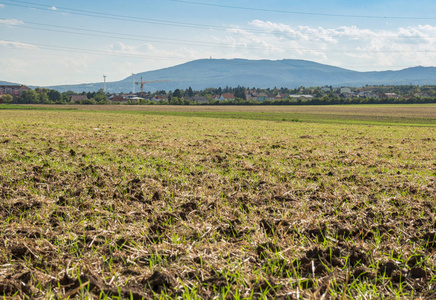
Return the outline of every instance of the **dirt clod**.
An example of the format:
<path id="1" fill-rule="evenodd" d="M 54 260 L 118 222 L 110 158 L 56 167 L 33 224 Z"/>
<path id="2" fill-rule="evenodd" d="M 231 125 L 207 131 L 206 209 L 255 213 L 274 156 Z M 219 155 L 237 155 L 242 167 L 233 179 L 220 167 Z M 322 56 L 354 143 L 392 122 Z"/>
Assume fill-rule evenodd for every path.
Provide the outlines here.
<path id="1" fill-rule="evenodd" d="M 173 286 L 173 280 L 167 275 L 158 271 L 155 271 L 149 278 L 144 281 L 145 286 L 146 286 L 152 290 L 153 292 L 160 293 L 165 290 L 170 290 Z"/>
<path id="2" fill-rule="evenodd" d="M 399 270 L 396 271 L 395 270 L 391 277 L 391 280 L 396 283 L 400 283 L 406 280 L 406 276 Z"/>
<path id="3" fill-rule="evenodd" d="M 152 197 L 153 202 L 154 201 L 158 201 L 162 200 L 162 197 L 160 192 L 159 191 L 155 191 Z"/>
<path id="4" fill-rule="evenodd" d="M 423 268 L 419 267 L 412 267 L 414 268 L 410 269 L 410 273 L 411 277 L 416 278 L 422 278 L 426 277 L 426 272 Z"/>
<path id="5" fill-rule="evenodd" d="M 365 278 L 373 278 L 374 276 L 371 271 L 364 267 L 357 267 L 353 273 L 353 277 L 358 278 L 364 279 Z"/>
<path id="6" fill-rule="evenodd" d="M 386 276 L 391 276 L 394 271 L 398 269 L 398 267 L 394 262 L 390 261 L 387 262 L 379 264 L 379 274 L 383 275 L 384 274 L 388 275 Z"/>
<path id="7" fill-rule="evenodd" d="M 0 283 L 0 295 L 9 296 L 15 296 L 20 295 L 22 294 L 21 290 L 20 285 L 19 283 L 8 280 L 3 281 L 5 282 Z"/>
<path id="8" fill-rule="evenodd" d="M 16 245 L 12 247 L 10 251 L 13 259 L 25 259 L 26 257 L 30 258 L 34 257 L 33 253 L 31 253 L 27 247 L 23 245 Z"/>

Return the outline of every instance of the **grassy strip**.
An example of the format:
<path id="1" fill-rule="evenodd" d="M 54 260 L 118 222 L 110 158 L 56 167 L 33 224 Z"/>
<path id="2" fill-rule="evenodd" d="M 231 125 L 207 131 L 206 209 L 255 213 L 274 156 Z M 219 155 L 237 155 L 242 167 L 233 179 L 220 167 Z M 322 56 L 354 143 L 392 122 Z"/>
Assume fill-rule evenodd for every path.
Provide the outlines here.
<path id="1" fill-rule="evenodd" d="M 56 107 L 36 106 L 23 105 L 11 104 L 0 104 L 0 110 L 33 110 L 48 111 L 46 110 L 53 111 L 63 111 L 78 110 L 78 108 L 72 108 Z"/>
<path id="2" fill-rule="evenodd" d="M 256 120 L 284 122 L 328 123 L 335 124 L 377 125 L 398 126 L 436 126 L 436 119 L 383 116 L 358 115 L 326 114 L 287 113 L 279 113 L 247 112 L 191 112 L 169 111 L 105 111 L 112 113 L 168 116 L 199 117 L 208 118 L 231 119 Z"/>
<path id="3" fill-rule="evenodd" d="M 136 110 L 122 109 L 132 107 L 119 107 L 115 110 L 109 109 L 108 106 L 103 106 L 96 110 L 92 107 L 85 106 L 70 107 L 23 105 L 0 104 L 0 110 L 42 110 L 59 111 L 72 110 L 80 112 L 86 112 L 93 113 L 97 112 L 117 114 L 132 114 L 162 116 L 195 117 L 225 119 L 258 120 L 281 122 L 303 122 L 308 123 L 331 124 L 368 125 L 399 126 L 407 126 L 432 127 L 436 126 L 436 118 L 411 116 L 374 114 L 366 109 L 370 107 L 386 108 L 388 105 L 362 105 L 346 106 L 346 108 L 362 108 L 362 110 L 356 111 L 350 114 L 343 111 L 344 106 L 338 106 L 338 113 L 332 113 L 331 110 L 321 113 L 308 109 L 308 112 L 292 112 L 250 111 L 240 111 L 241 107 L 234 107 L 234 111 L 182 111 L 176 110 L 180 107 L 173 107 L 175 110 L 149 111 L 140 109 Z M 421 107 L 416 105 L 389 105 L 394 109 L 400 107 Z"/>

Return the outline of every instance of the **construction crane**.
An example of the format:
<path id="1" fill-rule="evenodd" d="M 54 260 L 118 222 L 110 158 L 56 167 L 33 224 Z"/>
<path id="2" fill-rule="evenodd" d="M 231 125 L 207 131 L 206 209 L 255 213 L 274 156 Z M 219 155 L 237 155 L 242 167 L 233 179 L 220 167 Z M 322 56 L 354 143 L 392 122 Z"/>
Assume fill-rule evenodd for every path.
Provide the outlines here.
<path id="1" fill-rule="evenodd" d="M 161 80 L 147 81 L 143 81 L 142 76 L 140 82 L 135 82 L 136 85 L 140 85 L 141 95 L 142 98 L 143 94 L 143 88 L 144 84 L 149 83 L 155 83 L 164 82 L 168 82 L 171 80 Z"/>

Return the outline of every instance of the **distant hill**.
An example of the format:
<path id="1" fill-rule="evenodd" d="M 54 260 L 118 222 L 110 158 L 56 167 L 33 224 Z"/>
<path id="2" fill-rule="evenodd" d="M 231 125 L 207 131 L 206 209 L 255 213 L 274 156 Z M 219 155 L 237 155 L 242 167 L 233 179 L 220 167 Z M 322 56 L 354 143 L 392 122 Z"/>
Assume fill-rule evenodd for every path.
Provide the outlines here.
<path id="1" fill-rule="evenodd" d="M 5 81 L 0 81 L 0 85 L 19 85 L 21 84 L 9 82 Z"/>
<path id="2" fill-rule="evenodd" d="M 265 88 L 281 87 L 294 88 L 302 86 L 322 86 L 326 85 L 339 86 L 392 85 L 412 84 L 417 85 L 431 84 L 436 85 L 436 67 L 416 67 L 395 71 L 367 72 L 359 72 L 303 60 L 256 60 L 234 59 L 229 60 L 223 59 L 202 59 L 167 68 L 135 74 L 135 81 L 139 81 L 141 77 L 146 81 L 161 80 L 170 80 L 167 82 L 146 84 L 143 90 L 147 91 L 185 89 L 190 86 L 195 90 L 204 89 L 210 87 L 224 87 L 229 86 L 234 87 L 239 86 Z M 103 87 L 103 82 L 85 84 L 53 86 L 48 87 L 61 91 L 72 90 L 76 92 L 89 91 L 96 91 Z M 132 75 L 120 81 L 107 82 L 107 92 L 128 92 L 132 90 Z M 139 87 L 135 86 L 136 91 L 139 91 Z"/>

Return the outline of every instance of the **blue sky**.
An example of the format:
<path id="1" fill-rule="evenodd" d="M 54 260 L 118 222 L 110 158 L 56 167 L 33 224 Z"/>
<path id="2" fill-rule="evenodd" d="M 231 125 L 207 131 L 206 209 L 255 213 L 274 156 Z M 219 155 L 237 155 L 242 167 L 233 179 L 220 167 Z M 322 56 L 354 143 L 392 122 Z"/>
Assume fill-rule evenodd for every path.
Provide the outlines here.
<path id="1" fill-rule="evenodd" d="M 273 0 L 269 1 L 247 0 L 176 0 L 94 1 L 34 0 L 23 1 L 9 0 L 0 0 L 0 80 L 33 85 L 48 85 L 102 81 L 102 74 L 107 75 L 107 81 L 120 80 L 134 73 L 163 68 L 201 58 L 292 59 L 304 59 L 360 71 L 377 71 L 418 66 L 436 66 L 436 1 L 422 0 L 411 1 L 359 0 L 317 1 L 313 0 L 299 1 Z"/>

